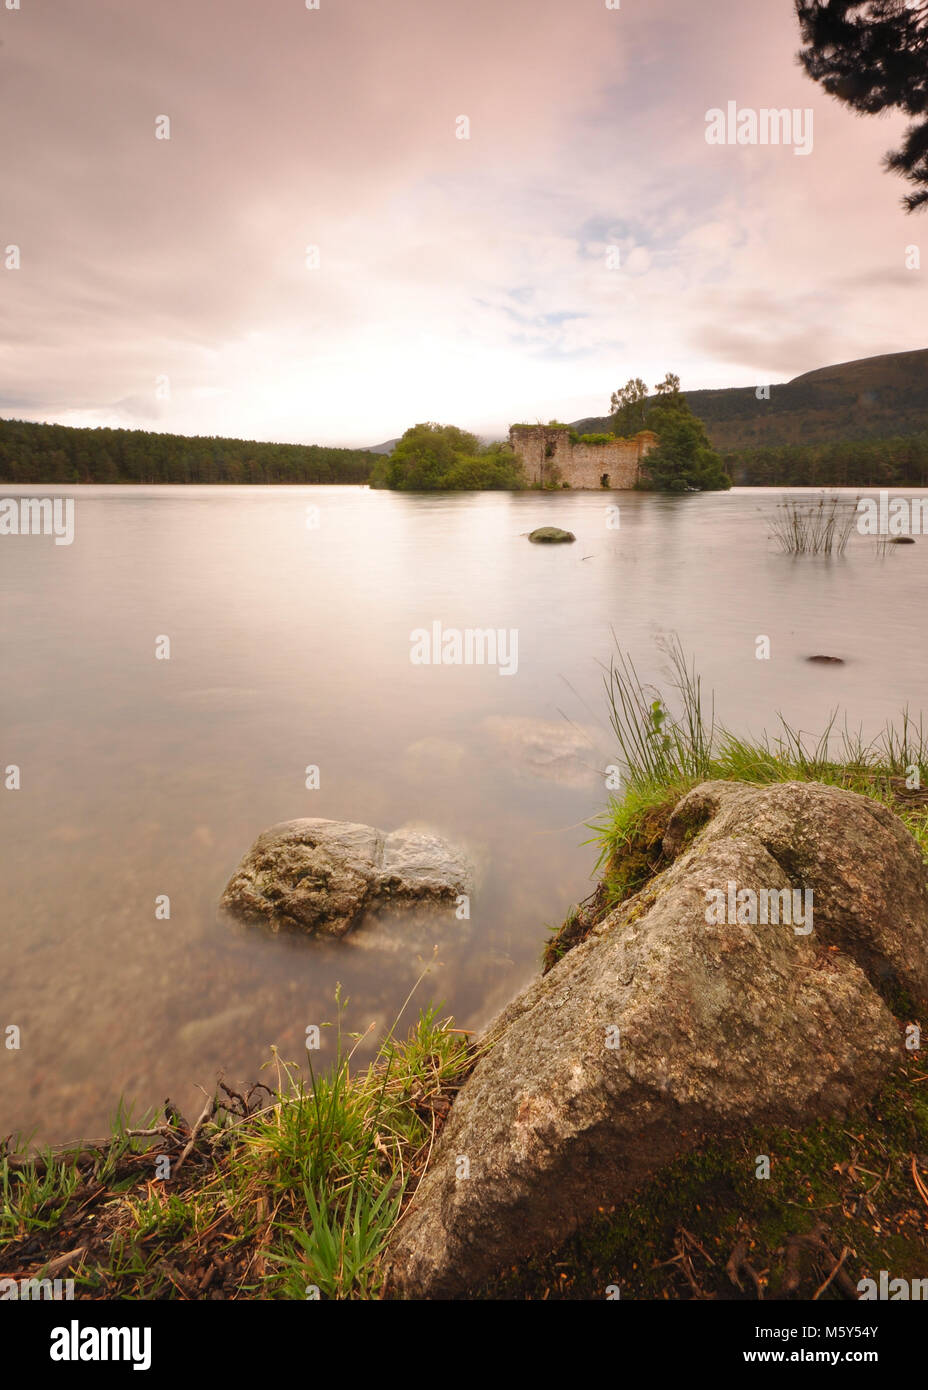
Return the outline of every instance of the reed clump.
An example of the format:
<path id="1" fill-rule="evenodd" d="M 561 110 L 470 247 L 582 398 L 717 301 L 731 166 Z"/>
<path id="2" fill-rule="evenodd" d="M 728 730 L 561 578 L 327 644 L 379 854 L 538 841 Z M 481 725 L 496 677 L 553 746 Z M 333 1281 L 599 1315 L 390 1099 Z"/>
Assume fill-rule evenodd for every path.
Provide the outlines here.
<path id="1" fill-rule="evenodd" d="M 785 497 L 777 506 L 773 522 L 773 535 L 783 552 L 790 554 L 842 555 L 855 528 L 858 512 L 856 499 L 852 501 L 836 493 L 823 493 L 812 499 L 801 497 Z"/>

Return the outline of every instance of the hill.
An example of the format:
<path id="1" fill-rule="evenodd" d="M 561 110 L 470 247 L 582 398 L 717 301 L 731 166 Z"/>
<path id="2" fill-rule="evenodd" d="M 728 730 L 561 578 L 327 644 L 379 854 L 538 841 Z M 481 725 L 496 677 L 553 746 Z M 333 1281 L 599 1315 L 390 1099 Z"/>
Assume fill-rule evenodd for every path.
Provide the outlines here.
<path id="1" fill-rule="evenodd" d="M 391 454 L 399 441 L 398 437 L 374 446 L 364 446 L 363 452 L 379 454 Z"/>
<path id="2" fill-rule="evenodd" d="M 811 371 L 784 383 L 770 386 L 770 400 L 758 400 L 754 387 L 688 391 L 684 392 L 695 414 L 704 421 L 713 447 L 725 454 L 753 448 L 857 440 L 928 433 L 928 348 L 861 359 Z M 612 428 L 609 416 L 587 418 L 572 423 L 580 433 L 600 432 Z"/>

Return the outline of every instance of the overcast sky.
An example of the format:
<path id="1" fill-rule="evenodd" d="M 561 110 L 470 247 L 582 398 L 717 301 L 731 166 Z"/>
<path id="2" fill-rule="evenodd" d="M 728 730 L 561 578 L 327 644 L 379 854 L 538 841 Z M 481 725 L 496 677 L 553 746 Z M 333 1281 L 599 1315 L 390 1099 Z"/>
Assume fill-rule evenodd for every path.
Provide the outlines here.
<path id="1" fill-rule="evenodd" d="M 858 117 L 825 96 L 794 63 L 799 38 L 790 0 L 625 0 L 614 10 L 602 0 L 324 0 L 317 11 L 293 0 L 21 0 L 17 11 L 0 6 L 0 251 L 20 246 L 20 269 L 0 268 L 0 414 L 10 417 L 307 442 L 374 444 L 428 418 L 501 436 L 511 421 L 605 413 L 611 391 L 635 374 L 652 384 L 673 369 L 688 388 L 772 383 L 836 361 L 927 346 L 928 215 L 906 217 L 899 204 L 906 185 L 879 167 L 905 123 Z M 788 147 L 706 144 L 706 112 L 735 100 L 739 107 L 813 110 L 813 151 L 805 157 Z M 905 269 L 908 246 L 920 245 L 924 271 Z M 170 117 L 170 139 L 156 139 L 157 117 Z"/>

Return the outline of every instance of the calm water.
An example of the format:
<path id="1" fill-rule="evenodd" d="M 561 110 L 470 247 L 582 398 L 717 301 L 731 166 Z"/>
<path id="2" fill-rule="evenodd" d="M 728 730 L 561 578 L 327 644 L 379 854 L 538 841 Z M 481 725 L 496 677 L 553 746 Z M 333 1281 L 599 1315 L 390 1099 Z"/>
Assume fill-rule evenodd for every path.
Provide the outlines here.
<path id="1" fill-rule="evenodd" d="M 602 772 L 613 756 L 600 682 L 615 636 L 648 677 L 661 678 L 660 636 L 676 631 L 716 696 L 717 715 L 741 732 L 773 727 L 777 711 L 812 731 L 840 704 L 870 732 L 905 705 L 922 706 L 928 681 L 924 615 L 928 538 L 876 558 L 873 543 L 856 538 L 843 560 L 782 557 L 767 534 L 779 490 L 674 499 L 621 494 L 395 496 L 353 488 L 76 488 L 76 538 L 69 548 L 42 537 L 0 537 L 3 666 L 0 764 L 22 767 L 22 790 L 0 790 L 2 832 L 0 1028 L 21 1027 L 21 1050 L 0 1049 L 0 1134 L 22 1129 L 50 1141 L 102 1134 L 121 1093 L 148 1107 L 169 1096 L 188 1112 L 221 1068 L 232 1083 L 258 1078 L 274 1042 L 286 1058 L 301 1056 L 306 1025 L 333 1019 L 336 981 L 349 997 L 349 1027 L 388 1024 L 437 945 L 438 954 L 417 998 L 443 1000 L 462 1026 L 479 1027 L 534 974 L 547 928 L 591 890 L 594 855 L 584 825 L 605 803 Z M 302 814 L 351 819 L 386 828 L 418 821 L 468 845 L 481 873 L 469 923 L 444 913 L 427 925 L 402 921 L 335 946 L 265 937 L 217 922 L 214 905 L 237 862 L 263 827 Z M 439 620 L 444 627 L 517 629 L 518 671 L 507 677 L 488 667 L 412 665 L 409 633 Z M 579 537 L 572 547 L 532 547 L 523 534 L 539 524 L 563 524 Z M 844 667 L 807 666 L 802 658 L 818 651 L 845 657 Z M 772 660 L 755 660 L 755 637 L 770 636 Z M 620 530 L 606 528 L 607 502 L 621 503 Z M 155 897 L 170 895 L 171 920 L 155 919 Z M 170 637 L 171 660 L 155 660 L 156 637 Z M 304 787 L 307 765 L 320 766 L 320 789 Z M 307 529 L 307 506 L 318 507 L 318 527 Z"/>

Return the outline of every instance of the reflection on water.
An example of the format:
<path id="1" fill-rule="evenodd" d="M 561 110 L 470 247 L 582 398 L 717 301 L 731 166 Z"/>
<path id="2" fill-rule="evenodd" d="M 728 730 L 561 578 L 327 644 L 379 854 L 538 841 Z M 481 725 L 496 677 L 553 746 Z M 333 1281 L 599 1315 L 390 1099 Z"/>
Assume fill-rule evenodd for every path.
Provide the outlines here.
<path id="1" fill-rule="evenodd" d="M 41 536 L 0 539 L 3 764 L 22 768 L 22 790 L 0 792 L 4 865 L 0 890 L 0 1025 L 21 1028 L 21 1050 L 0 1050 L 0 1134 L 19 1128 L 51 1141 L 102 1133 L 121 1092 L 147 1107 L 170 1098 L 189 1111 L 221 1067 L 232 1081 L 255 1079 L 271 1043 L 299 1058 L 307 1025 L 333 1019 L 336 981 L 349 998 L 347 1026 L 389 1025 L 419 972 L 433 961 L 418 998 L 442 1000 L 463 1026 L 479 1026 L 533 975 L 547 929 L 588 892 L 596 855 L 585 825 L 604 805 L 603 770 L 614 755 L 604 711 L 601 669 L 616 639 L 632 652 L 642 676 L 661 677 L 660 634 L 676 631 L 715 694 L 719 718 L 745 732 L 773 726 L 778 711 L 807 730 L 819 729 L 838 703 L 870 731 L 906 704 L 921 707 L 928 669 L 921 614 L 928 567 L 928 540 L 875 557 L 873 544 L 856 537 L 843 560 L 781 556 L 767 536 L 778 491 L 666 499 L 628 494 L 394 496 L 353 488 L 86 488 L 77 488 L 75 544 L 61 548 Z M 469 920 L 391 921 L 339 945 L 269 937 L 216 922 L 215 905 L 229 875 L 262 828 L 306 814 L 394 827 L 419 822 L 470 848 L 482 875 Z M 412 665 L 409 633 L 438 621 L 446 628 L 517 629 L 519 670 L 509 677 L 488 666 Z M 524 534 L 540 524 L 560 524 L 578 535 L 571 547 L 532 547 Z M 802 658 L 817 651 L 845 657 L 845 666 L 808 666 Z M 621 529 L 607 528 L 606 502 L 621 502 Z M 757 636 L 770 636 L 772 660 L 755 660 Z M 170 661 L 155 660 L 156 638 L 170 637 Z M 170 920 L 155 918 L 157 896 L 170 897 Z M 307 766 L 320 767 L 319 790 L 305 788 Z M 307 505 L 319 507 L 319 526 L 307 527 Z"/>

